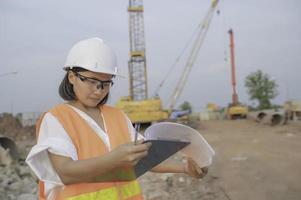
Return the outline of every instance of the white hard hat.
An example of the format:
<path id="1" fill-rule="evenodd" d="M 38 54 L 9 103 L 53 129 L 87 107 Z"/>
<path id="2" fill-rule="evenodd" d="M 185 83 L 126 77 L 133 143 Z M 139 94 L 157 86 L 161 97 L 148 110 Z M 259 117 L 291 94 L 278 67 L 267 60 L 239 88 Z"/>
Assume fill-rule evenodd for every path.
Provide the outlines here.
<path id="1" fill-rule="evenodd" d="M 199 167 L 205 167 L 211 165 L 213 156 L 215 155 L 215 151 L 212 148 L 199 132 L 187 126 L 181 124 L 168 122 L 162 122 L 151 126 L 146 129 L 144 133 L 146 140 L 168 140 L 189 141 L 190 143 L 188 146 L 179 151 L 182 155 L 192 158 L 196 162 Z"/>
<path id="2" fill-rule="evenodd" d="M 75 44 L 70 50 L 65 63 L 64 68 L 66 70 L 70 68 L 71 69 L 74 67 L 80 67 L 90 71 L 114 75 L 119 75 L 117 71 L 118 70 L 117 65 L 117 60 L 115 54 L 111 48 L 107 45 L 106 45 L 102 39 L 95 37 L 96 38 L 91 38 L 80 41 Z"/>

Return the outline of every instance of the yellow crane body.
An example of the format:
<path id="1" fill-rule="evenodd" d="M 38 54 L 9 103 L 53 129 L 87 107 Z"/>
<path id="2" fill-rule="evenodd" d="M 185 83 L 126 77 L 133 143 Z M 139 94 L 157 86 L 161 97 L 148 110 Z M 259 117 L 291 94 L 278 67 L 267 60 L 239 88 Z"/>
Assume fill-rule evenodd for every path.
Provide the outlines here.
<path id="1" fill-rule="evenodd" d="M 241 105 L 232 105 L 234 106 L 230 106 L 227 110 L 227 115 L 228 119 L 233 119 L 246 118 L 248 113 L 248 107 Z"/>
<path id="2" fill-rule="evenodd" d="M 129 5 L 128 9 L 129 17 L 129 34 L 130 48 L 128 65 L 129 67 L 129 96 L 120 98 L 120 100 L 116 103 L 116 107 L 121 108 L 129 117 L 133 123 L 149 123 L 166 120 L 173 110 L 173 108 L 177 101 L 184 87 L 186 81 L 202 44 L 209 27 L 214 11 L 219 0 L 213 0 L 210 8 L 205 18 L 199 26 L 199 33 L 191 52 L 183 73 L 170 99 L 169 107 L 168 111 L 163 109 L 162 102 L 158 96 L 149 98 L 148 95 L 147 74 L 144 29 L 144 24 L 143 15 L 144 11 L 143 4 L 143 0 L 129 0 Z"/>
<path id="3" fill-rule="evenodd" d="M 128 116 L 133 123 L 149 123 L 164 120 L 168 118 L 168 112 L 163 110 L 161 101 L 159 98 L 155 98 L 137 101 L 133 101 L 126 97 L 122 97 L 117 103 L 116 106 L 122 109 Z"/>

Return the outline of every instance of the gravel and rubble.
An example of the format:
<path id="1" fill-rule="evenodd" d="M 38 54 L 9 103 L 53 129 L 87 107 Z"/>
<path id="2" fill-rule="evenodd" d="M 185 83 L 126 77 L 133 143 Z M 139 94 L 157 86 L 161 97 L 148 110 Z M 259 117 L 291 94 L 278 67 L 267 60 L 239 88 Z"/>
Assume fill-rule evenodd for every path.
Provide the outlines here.
<path id="1" fill-rule="evenodd" d="M 173 174 L 169 173 L 161 174 L 149 172 L 140 178 L 139 178 L 145 199 L 150 200 L 187 200 L 197 200 L 201 199 L 206 200 L 220 199 L 218 200 L 227 199 L 218 185 L 216 180 L 219 178 L 209 173 L 207 176 L 202 179 L 195 179 L 183 174 Z"/>
<path id="2" fill-rule="evenodd" d="M 25 163 L 25 159 L 30 149 L 34 143 L 34 126 L 22 127 L 18 119 L 12 115 L 7 113 L 5 113 L 0 115 L 0 128 L 1 142 L 11 141 L 15 144 L 16 148 L 15 150 L 18 152 L 18 156 L 12 155 L 12 149 L 4 148 L 5 144 L 0 145 L 0 199 L 7 200 L 33 200 L 37 199 L 37 180 L 32 174 L 30 169 Z"/>
<path id="3" fill-rule="evenodd" d="M 11 160 L 8 153 L 1 153 L 0 173 L 1 171 L 0 180 L 0 199 L 15 200 L 31 200 L 36 199 L 37 189 L 36 184 L 37 180 L 32 175 L 30 170 L 28 166 L 24 162 L 24 160 L 14 161 L 7 162 L 7 160 Z M 6 150 L 2 150 L 2 152 Z"/>

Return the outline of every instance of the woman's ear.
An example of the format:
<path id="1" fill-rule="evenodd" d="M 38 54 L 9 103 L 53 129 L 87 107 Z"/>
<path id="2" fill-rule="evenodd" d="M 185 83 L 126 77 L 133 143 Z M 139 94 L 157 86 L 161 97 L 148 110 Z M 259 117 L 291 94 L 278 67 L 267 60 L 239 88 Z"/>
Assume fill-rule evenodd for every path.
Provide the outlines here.
<path id="1" fill-rule="evenodd" d="M 75 81 L 76 76 L 75 75 L 72 71 L 68 71 L 68 79 L 71 85 L 72 84 L 73 85 Z"/>

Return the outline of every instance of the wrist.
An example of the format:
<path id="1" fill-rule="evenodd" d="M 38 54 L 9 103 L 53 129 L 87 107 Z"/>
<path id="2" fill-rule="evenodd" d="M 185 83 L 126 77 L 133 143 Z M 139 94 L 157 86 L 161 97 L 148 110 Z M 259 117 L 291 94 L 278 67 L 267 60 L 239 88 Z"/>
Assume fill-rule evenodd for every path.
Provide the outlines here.
<path id="1" fill-rule="evenodd" d="M 107 154 L 106 155 L 107 160 L 110 164 L 110 168 L 113 169 L 117 167 L 121 167 L 122 163 L 121 165 L 121 160 L 119 159 L 117 153 L 116 155 L 117 151 L 116 153 L 114 150 L 112 151 Z"/>

